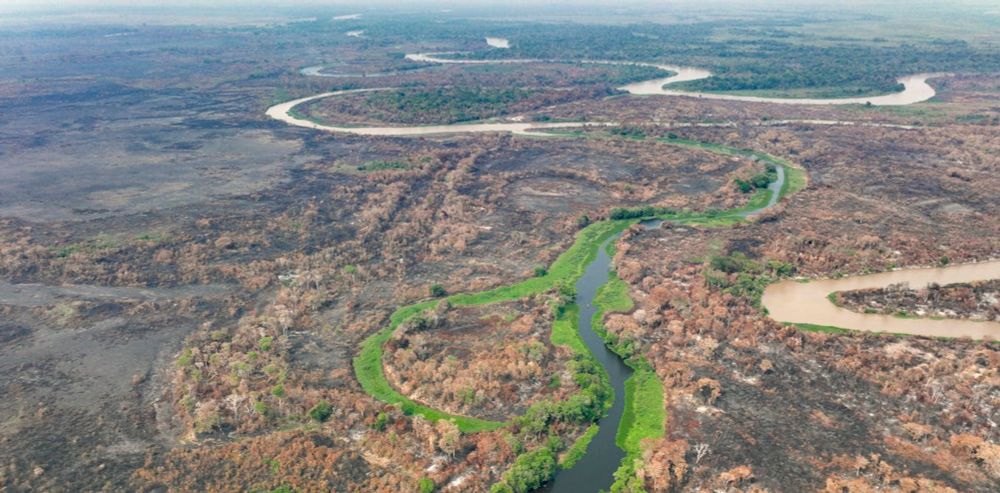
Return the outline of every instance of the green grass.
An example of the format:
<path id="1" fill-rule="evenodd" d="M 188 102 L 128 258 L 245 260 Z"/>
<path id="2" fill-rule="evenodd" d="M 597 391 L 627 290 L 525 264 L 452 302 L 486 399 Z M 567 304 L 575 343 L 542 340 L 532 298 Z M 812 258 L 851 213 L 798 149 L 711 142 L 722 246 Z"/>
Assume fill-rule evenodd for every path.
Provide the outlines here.
<path id="1" fill-rule="evenodd" d="M 331 126 L 330 123 L 321 119 L 308 114 L 299 109 L 301 104 L 293 107 L 289 109 L 287 113 L 294 118 L 307 121 L 319 125 L 327 126 Z"/>
<path id="2" fill-rule="evenodd" d="M 628 294 L 629 286 L 612 271 L 609 275 L 609 280 L 598 289 L 594 299 L 594 303 L 599 309 L 598 314 L 602 315 L 605 313 L 630 311 L 634 307 L 634 303 Z"/>
<path id="3" fill-rule="evenodd" d="M 477 293 L 461 293 L 444 298 L 456 306 L 480 305 L 513 300 L 545 292 L 558 286 L 573 286 L 596 256 L 601 244 L 641 219 L 640 218 L 597 221 L 579 231 L 573 244 L 555 260 L 544 275 L 526 279 L 517 283 Z M 434 306 L 439 300 L 427 300 L 399 308 L 390 317 L 389 324 L 365 340 L 353 361 L 356 375 L 363 389 L 378 400 L 399 406 L 408 415 L 418 414 L 432 421 L 442 419 L 453 420 L 465 434 L 502 428 L 508 423 L 451 414 L 425 406 L 398 393 L 386 379 L 382 365 L 383 347 L 400 324 L 409 318 Z M 697 225 L 705 227 L 727 227 L 746 220 L 739 214 L 766 205 L 772 191 L 760 190 L 741 208 L 724 211 L 669 213 L 642 219 L 658 218 L 684 225 Z M 716 144 L 679 139 L 660 139 L 668 144 L 698 148 L 724 155 L 754 157 L 784 167 L 786 174 L 785 186 L 778 192 L 783 196 L 800 190 L 805 184 L 804 172 L 782 159 L 763 153 Z M 600 308 L 595 317 L 594 329 L 602 333 L 600 322 L 604 312 L 630 310 L 633 306 L 626 283 L 613 274 L 598 293 L 594 301 Z M 578 308 L 571 304 L 553 324 L 551 337 L 554 344 L 565 345 L 580 354 L 590 354 L 578 333 L 576 321 Z M 660 388 L 660 403 L 654 406 L 646 400 L 655 398 L 633 398 L 634 415 L 661 416 L 659 425 L 662 429 L 662 388 Z M 652 426 L 631 420 L 622 427 L 638 426 L 638 436 L 645 438 Z M 639 395 L 656 395 L 644 387 L 644 377 L 639 377 L 632 386 Z M 633 368 L 648 370 L 648 363 L 630 357 Z M 612 346 L 617 352 L 624 348 Z"/>
<path id="4" fill-rule="evenodd" d="M 795 193 L 805 188 L 807 184 L 807 177 L 804 169 L 793 166 L 789 163 L 785 162 L 782 160 L 785 171 L 785 181 L 780 191 L 780 198 L 783 198 Z"/>
<path id="5" fill-rule="evenodd" d="M 856 330 L 833 326 L 804 323 L 791 323 L 787 322 L 783 325 L 792 325 L 803 331 L 824 333 L 837 334 L 841 334 L 865 332 L 861 330 Z M 911 334 L 887 332 L 869 332 L 872 334 L 880 336 L 904 337 L 915 337 Z M 944 336 L 937 336 L 933 339 L 944 341 L 952 340 L 955 338 Z"/>
<path id="6" fill-rule="evenodd" d="M 60 247 L 50 247 L 50 251 L 54 252 L 59 257 L 64 258 L 79 252 L 86 253 L 91 253 L 103 250 L 113 249 L 122 245 L 122 239 L 118 237 L 101 234 L 89 240 Z"/>
<path id="7" fill-rule="evenodd" d="M 367 161 L 355 167 L 359 171 L 364 171 L 368 172 L 386 170 L 402 170 L 410 168 L 410 164 L 402 161 L 399 161 L 371 160 L 373 161 Z"/>
<path id="8" fill-rule="evenodd" d="M 616 444 L 630 456 L 637 457 L 641 455 L 641 441 L 648 438 L 653 439 L 662 437 L 664 433 L 664 421 L 666 417 L 664 406 L 664 393 L 662 383 L 654 371 L 639 367 L 625 383 L 625 406 L 622 418 L 616 436 Z"/>
<path id="9" fill-rule="evenodd" d="M 839 334 L 850 333 L 855 331 L 844 328 L 833 326 L 822 325 L 803 323 L 787 323 L 784 325 L 792 325 L 803 331 L 824 333 Z"/>
<path id="10" fill-rule="evenodd" d="M 586 430 L 570 447 L 563 455 L 559 464 L 561 469 L 571 469 L 576 463 L 576 462 L 584 456 L 590 443 L 599 430 L 598 424 L 591 424 Z"/>
<path id="11" fill-rule="evenodd" d="M 590 354 L 578 330 L 579 307 L 575 304 L 568 305 L 561 316 L 554 320 L 550 338 L 552 344 L 566 346 L 570 348 L 577 354 Z"/>

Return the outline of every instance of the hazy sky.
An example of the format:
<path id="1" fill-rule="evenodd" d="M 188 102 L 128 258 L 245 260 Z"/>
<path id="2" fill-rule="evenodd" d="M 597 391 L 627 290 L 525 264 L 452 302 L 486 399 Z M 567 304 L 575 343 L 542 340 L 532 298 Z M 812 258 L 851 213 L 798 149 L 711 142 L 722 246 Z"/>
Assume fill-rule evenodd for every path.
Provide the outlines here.
<path id="1" fill-rule="evenodd" d="M 124 7 L 147 6 L 157 7 L 170 6 L 197 7 L 242 6 L 254 7 L 265 6 L 282 6 L 303 7 L 312 6 L 335 7 L 342 6 L 346 8 L 366 5 L 397 6 L 401 7 L 427 5 L 475 6 L 484 4 L 488 5 L 518 7 L 538 6 L 539 0 L 357 0 L 351 1 L 337 0 L 136 0 L 3 0 L 0 4 L 5 7 Z M 752 5 L 779 5 L 783 6 L 802 5 L 850 6 L 856 7 L 868 4 L 882 4 L 911 5 L 919 3 L 929 4 L 944 3 L 934 0 L 840 0 L 833 3 L 828 0 L 544 0 L 544 5 L 594 5 L 606 7 L 635 6 L 665 7 L 671 5 L 716 5 L 729 4 Z M 946 0 L 950 4 L 997 6 L 997 0 Z"/>
<path id="2" fill-rule="evenodd" d="M 686 14 L 735 15 L 781 10 L 792 12 L 803 10 L 814 13 L 865 12 L 891 16 L 917 17 L 926 20 L 938 17 L 942 9 L 991 18 L 998 12 L 1000 0 L 837 0 L 833 3 L 829 0 L 0 0 L 0 13 L 14 14 L 5 19 L 0 15 L 0 25 L 16 22 L 27 24 L 46 20 L 67 23 L 88 19 L 93 22 L 136 22 L 169 23 L 182 18 L 184 22 L 201 19 L 217 21 L 228 16 L 234 21 L 254 17 L 268 19 L 277 16 L 290 17 L 315 14 L 308 9 L 323 9 L 324 14 L 350 13 L 435 12 L 448 8 L 459 16 L 482 17 L 532 18 L 591 17 L 611 21 L 614 16 L 632 22 L 660 22 L 658 15 Z"/>

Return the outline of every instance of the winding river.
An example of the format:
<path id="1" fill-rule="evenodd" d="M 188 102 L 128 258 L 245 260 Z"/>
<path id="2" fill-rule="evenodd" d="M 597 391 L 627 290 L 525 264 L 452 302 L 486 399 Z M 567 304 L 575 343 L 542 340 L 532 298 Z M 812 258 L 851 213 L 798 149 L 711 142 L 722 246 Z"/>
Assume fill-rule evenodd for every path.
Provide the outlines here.
<path id="1" fill-rule="evenodd" d="M 967 266 L 903 271 L 847 279 L 802 283 L 787 281 L 771 285 L 764 294 L 764 304 L 774 318 L 784 321 L 839 326 L 864 330 L 883 330 L 923 335 L 966 335 L 977 337 L 1000 335 L 1000 325 L 987 323 L 904 319 L 859 314 L 835 307 L 825 297 L 831 291 L 878 286 L 896 282 L 936 282 L 943 283 L 1000 277 L 1000 260 Z M 598 289 L 609 280 L 611 261 L 604 246 L 620 237 L 616 235 L 603 244 L 576 284 L 577 302 L 580 308 L 578 326 L 585 344 L 610 377 L 615 397 L 608 414 L 598 422 L 599 428 L 582 458 L 570 469 L 560 471 L 542 491 L 553 493 L 573 493 L 595 491 L 611 487 L 614 472 L 626 455 L 614 441 L 624 409 L 624 383 L 633 372 L 616 354 L 610 351 L 591 326 L 592 318 L 597 309 L 593 302 Z M 895 94 L 862 98 L 810 99 L 769 98 L 669 90 L 664 86 L 711 77 L 711 72 L 699 68 L 636 62 L 584 61 L 583 63 L 628 65 L 654 67 L 670 72 L 670 76 L 626 85 L 620 89 L 637 96 L 655 95 L 783 104 L 834 105 L 850 104 L 905 105 L 929 100 L 936 92 L 926 81 L 932 74 L 921 74 L 900 78 L 905 90 Z M 507 132 L 522 134 L 545 129 L 618 125 L 613 122 L 547 122 L 543 123 L 508 121 L 422 126 L 373 126 L 355 127 L 321 123 L 296 115 L 295 107 L 311 101 L 341 95 L 391 89 L 390 87 L 326 92 L 278 104 L 267 109 L 268 116 L 292 125 L 323 131 L 372 136 L 415 136 L 452 133 Z M 504 64 L 541 62 L 545 60 L 508 59 L 498 60 L 467 60 L 442 58 L 440 54 L 412 54 L 405 57 L 416 62 L 446 64 Z M 778 166 L 778 180 L 770 186 L 770 200 L 760 208 L 742 214 L 749 217 L 775 205 L 786 177 L 785 169 Z M 323 73 L 321 66 L 303 69 L 303 74 L 313 76 L 335 76 Z M 498 48 L 508 48 L 507 40 L 490 38 L 489 44 Z M 814 124 L 854 124 L 850 122 L 818 121 Z M 643 223 L 646 228 L 657 228 L 662 221 Z"/>
<path id="2" fill-rule="evenodd" d="M 700 68 L 657 63 L 602 60 L 584 60 L 576 62 L 561 60 L 512 59 L 478 60 L 443 58 L 446 53 L 406 54 L 408 60 L 428 63 L 451 64 L 500 64 L 523 63 L 580 63 L 636 66 L 657 68 L 672 73 L 673 75 L 625 85 L 618 89 L 633 95 L 655 95 L 689 97 L 719 100 L 801 105 L 823 105 L 870 104 L 876 106 L 892 106 L 907 105 L 928 100 L 936 94 L 934 89 L 927 83 L 928 79 L 942 74 L 918 74 L 901 77 L 896 80 L 905 87 L 903 91 L 886 95 L 848 98 L 785 98 L 763 97 L 703 92 L 697 92 L 665 89 L 668 85 L 709 78 L 713 75 L 710 71 Z"/>
<path id="3" fill-rule="evenodd" d="M 578 330 L 590 352 L 606 371 L 614 392 L 614 401 L 607 414 L 597 422 L 599 429 L 592 439 L 585 453 L 572 468 L 560 471 L 551 482 L 539 491 L 550 493 L 577 493 L 609 489 L 613 481 L 613 475 L 626 454 L 617 446 L 615 438 L 624 410 L 625 381 L 634 373 L 619 356 L 610 350 L 599 335 L 593 330 L 592 321 L 597 309 L 593 302 L 600 287 L 608 282 L 611 269 L 611 259 L 606 250 L 607 245 L 620 237 L 620 233 L 605 241 L 599 248 L 595 259 L 586 267 L 583 275 L 575 285 L 579 309 Z"/>
<path id="4" fill-rule="evenodd" d="M 822 105 L 869 104 L 877 106 L 890 106 L 907 105 L 928 100 L 935 95 L 935 91 L 926 81 L 936 74 L 920 74 L 903 77 L 897 80 L 904 86 L 904 90 L 898 93 L 868 97 L 819 99 L 797 98 L 771 98 L 712 93 L 693 92 L 665 89 L 669 85 L 711 77 L 711 72 L 700 68 L 651 63 L 596 60 L 585 60 L 580 63 L 640 66 L 658 68 L 673 74 L 665 77 L 629 84 L 618 88 L 634 96 L 649 96 L 654 95 L 736 101 L 802 105 Z M 505 132 L 525 134 L 533 130 L 595 126 L 614 126 L 615 122 L 546 122 L 542 123 L 501 121 L 422 126 L 366 126 L 358 127 L 321 123 L 298 115 L 293 109 L 302 104 L 325 98 L 362 92 L 388 90 L 393 88 L 380 88 L 334 91 L 313 95 L 274 105 L 266 110 L 267 116 L 295 126 L 330 132 L 372 136 L 411 136 L 462 133 Z M 568 63 L 564 60 L 507 59 L 487 60 L 478 60 L 443 58 L 444 53 L 426 53 L 422 54 L 406 54 L 405 59 L 422 63 L 479 65 L 486 64 L 517 64 L 547 62 Z M 347 77 L 351 76 L 323 72 L 323 66 L 314 66 L 301 69 L 302 75 L 324 77 Z M 359 76 L 393 75 L 393 73 L 363 74 Z"/>
<path id="5" fill-rule="evenodd" d="M 968 337 L 979 340 L 985 337 L 1000 338 L 1000 322 L 920 318 L 903 318 L 890 315 L 859 313 L 834 305 L 826 296 L 834 292 L 885 287 L 891 284 L 908 283 L 911 288 L 922 288 L 933 282 L 942 285 L 953 283 L 979 281 L 1000 278 L 1000 259 L 983 262 L 942 267 L 906 269 L 839 279 L 826 279 L 803 282 L 788 280 L 773 284 L 766 289 L 761 301 L 773 319 L 784 322 L 822 325 L 863 331 L 896 333 L 935 337 Z"/>

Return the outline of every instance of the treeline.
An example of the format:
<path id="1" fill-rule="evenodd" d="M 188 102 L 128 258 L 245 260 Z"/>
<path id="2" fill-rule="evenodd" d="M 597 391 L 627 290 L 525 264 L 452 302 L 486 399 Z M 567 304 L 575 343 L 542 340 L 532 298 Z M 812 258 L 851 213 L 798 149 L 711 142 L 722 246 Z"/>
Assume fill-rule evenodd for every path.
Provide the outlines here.
<path id="1" fill-rule="evenodd" d="M 728 23 L 701 23 L 684 26 L 549 26 L 521 33 L 523 37 L 509 50 L 484 50 L 475 55 L 487 57 L 565 58 L 655 61 L 698 65 L 711 69 L 715 77 L 687 83 L 688 88 L 714 91 L 846 87 L 846 93 L 880 92 L 898 90 L 896 78 L 912 73 L 942 71 L 965 71 L 986 72 L 1000 70 L 1000 56 L 986 49 L 975 48 L 962 41 L 943 41 L 895 46 L 850 42 L 833 45 L 817 46 L 795 40 L 799 35 L 779 29 L 761 30 L 756 38 L 720 41 L 711 37 L 718 29 L 728 27 Z M 652 36 L 636 36 L 637 29 Z"/>
<path id="2" fill-rule="evenodd" d="M 358 106 L 347 110 L 374 117 L 379 120 L 415 124 L 428 124 L 453 123 L 478 120 L 531 110 L 541 107 L 580 99 L 606 96 L 612 94 L 613 90 L 606 86 L 602 87 L 595 86 L 568 90 L 543 90 L 511 88 L 465 87 L 451 87 L 373 92 L 365 96 Z M 334 104 L 347 104 L 343 99 Z"/>
<path id="3" fill-rule="evenodd" d="M 821 89 L 829 96 L 892 92 L 900 89 L 896 79 L 901 76 L 921 72 L 955 71 L 990 72 L 1000 70 L 1000 56 L 987 48 L 974 47 L 962 41 L 936 40 L 915 44 L 889 45 L 867 39 L 833 39 L 830 44 L 819 46 L 788 28 L 818 22 L 813 19 L 800 18 L 791 20 L 714 21 L 679 25 L 594 25 L 511 23 L 497 24 L 457 21 L 431 26 L 412 26 L 401 22 L 385 28 L 385 34 L 395 33 L 405 38 L 429 36 L 436 39 L 462 39 L 471 52 L 457 55 L 472 58 L 515 58 L 654 61 L 704 66 L 716 76 L 684 84 L 687 89 L 709 91 Z M 480 40 L 483 32 L 510 37 L 512 48 L 500 50 L 488 48 Z M 719 32 L 745 32 L 739 39 L 718 39 Z"/>
<path id="4" fill-rule="evenodd" d="M 643 218 L 651 218 L 663 215 L 676 214 L 676 210 L 671 208 L 650 206 L 644 206 L 633 208 L 615 208 L 610 212 L 609 217 L 612 220 L 617 220 Z"/>
<path id="5" fill-rule="evenodd" d="M 738 190 L 743 193 L 749 193 L 759 189 L 764 189 L 777 180 L 778 176 L 776 167 L 772 164 L 768 164 L 765 171 L 754 175 L 748 179 L 736 178 L 734 181 Z"/>

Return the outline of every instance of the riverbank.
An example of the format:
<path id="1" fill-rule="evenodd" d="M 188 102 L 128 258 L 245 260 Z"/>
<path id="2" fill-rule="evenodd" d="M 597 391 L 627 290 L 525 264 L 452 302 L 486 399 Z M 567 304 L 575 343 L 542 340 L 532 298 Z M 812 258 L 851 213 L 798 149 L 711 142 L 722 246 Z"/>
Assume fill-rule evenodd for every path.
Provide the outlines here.
<path id="1" fill-rule="evenodd" d="M 832 293 L 885 287 L 893 284 L 906 283 L 912 287 L 923 287 L 932 283 L 942 285 L 965 282 L 982 281 L 1000 278 L 1000 260 L 942 267 L 906 269 L 839 279 L 825 279 L 802 282 L 791 280 L 782 281 L 767 287 L 761 302 L 772 318 L 778 321 L 809 327 L 818 326 L 874 332 L 915 335 L 929 337 L 967 337 L 975 339 L 1000 337 L 1000 322 L 961 320 L 947 320 L 924 318 L 904 318 L 891 315 L 858 313 L 835 305 L 828 297 Z"/>
<path id="2" fill-rule="evenodd" d="M 704 69 L 652 63 L 596 60 L 582 60 L 573 63 L 624 65 L 652 67 L 668 72 L 669 76 L 625 85 L 618 88 L 634 96 L 679 96 L 720 100 L 782 104 L 811 105 L 836 105 L 859 104 L 875 106 L 900 106 L 925 101 L 935 96 L 935 90 L 926 81 L 931 78 L 942 74 L 918 74 L 899 78 L 899 83 L 904 86 L 904 90 L 894 94 L 848 98 L 817 99 L 813 98 L 773 98 L 714 93 L 693 92 L 665 89 L 666 86 L 708 78 L 712 74 Z M 268 116 L 291 125 L 323 131 L 375 136 L 402 136 L 486 132 L 509 132 L 523 134 L 531 130 L 591 126 L 613 126 L 617 123 L 564 122 L 558 123 L 486 122 L 450 125 L 362 127 L 351 127 L 323 124 L 296 113 L 295 108 L 301 104 L 320 99 L 359 92 L 383 90 L 388 88 L 373 88 L 328 92 L 301 98 L 271 106 L 265 112 Z M 544 62 L 544 60 L 503 59 L 499 60 L 473 60 L 441 58 L 441 54 L 407 54 L 405 58 L 413 62 L 444 64 L 511 64 Z M 316 66 L 302 69 L 303 76 L 329 76 L 321 72 L 322 67 Z"/>
<path id="3" fill-rule="evenodd" d="M 706 79 L 713 76 L 711 72 L 702 68 L 646 62 L 636 62 L 605 60 L 581 60 L 577 61 L 553 60 L 511 59 L 481 60 L 443 58 L 447 53 L 406 54 L 406 59 L 417 62 L 447 64 L 471 64 L 560 62 L 632 65 L 658 68 L 671 73 L 671 76 L 623 85 L 619 89 L 635 96 L 649 96 L 653 95 L 689 97 L 718 100 L 797 105 L 843 105 L 856 104 L 876 106 L 903 106 L 925 101 L 934 97 L 936 92 L 926 81 L 931 78 L 943 76 L 945 74 L 916 74 L 899 77 L 896 81 L 905 88 L 898 93 L 836 98 L 809 98 L 753 96 L 727 93 L 700 92 L 680 90 L 669 90 L 666 86 Z"/>

